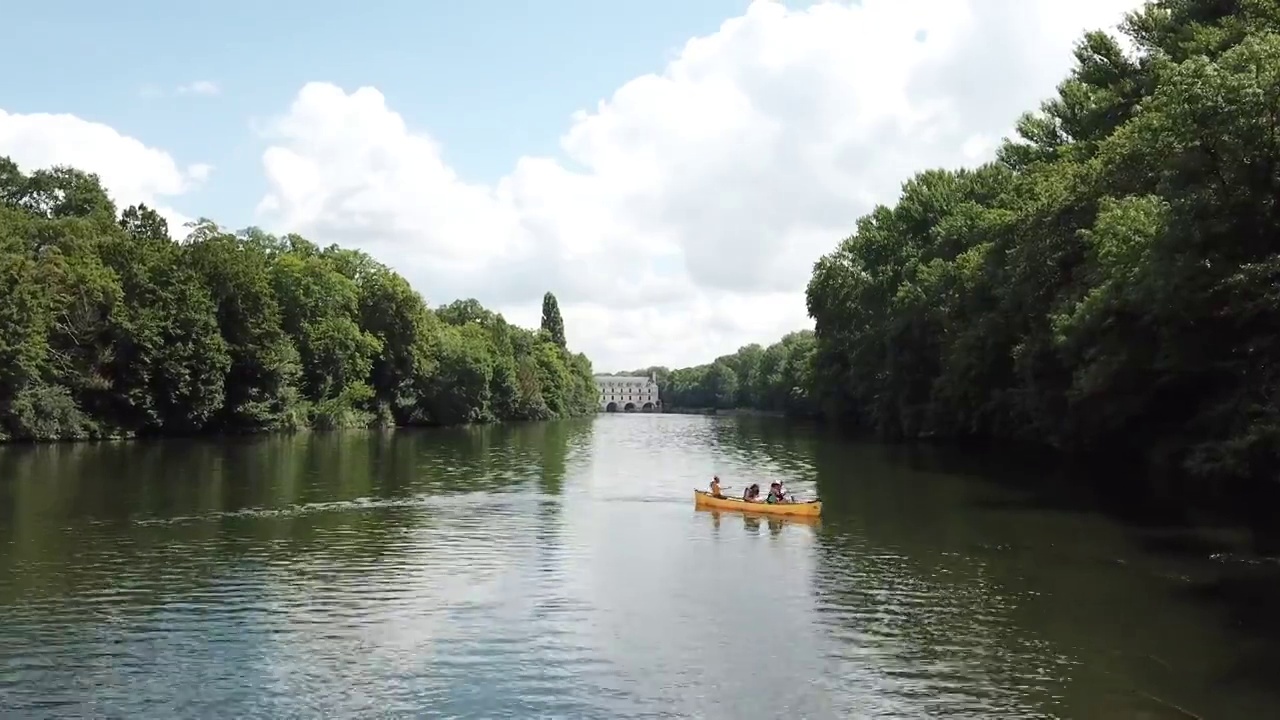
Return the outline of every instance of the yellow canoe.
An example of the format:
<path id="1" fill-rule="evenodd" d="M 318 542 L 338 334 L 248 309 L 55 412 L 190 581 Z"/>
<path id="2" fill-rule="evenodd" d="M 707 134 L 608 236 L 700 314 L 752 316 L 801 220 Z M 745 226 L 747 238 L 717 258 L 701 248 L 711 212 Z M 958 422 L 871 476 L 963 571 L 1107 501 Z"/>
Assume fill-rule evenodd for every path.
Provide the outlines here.
<path id="1" fill-rule="evenodd" d="M 749 502 L 736 498 L 726 497 L 718 498 L 711 495 L 708 492 L 694 489 L 695 507 L 703 507 L 723 509 L 771 515 L 815 517 L 819 516 L 821 512 L 821 501 L 815 501 L 791 503 L 783 503 Z"/>

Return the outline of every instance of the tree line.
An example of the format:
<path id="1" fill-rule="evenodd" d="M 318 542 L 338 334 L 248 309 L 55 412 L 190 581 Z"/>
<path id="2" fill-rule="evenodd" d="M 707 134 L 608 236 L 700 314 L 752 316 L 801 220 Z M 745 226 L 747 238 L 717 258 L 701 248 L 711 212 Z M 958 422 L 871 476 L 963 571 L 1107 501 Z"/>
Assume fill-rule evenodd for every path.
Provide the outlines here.
<path id="1" fill-rule="evenodd" d="M 656 366 L 620 373 L 624 375 L 648 377 L 654 376 L 659 385 L 659 394 L 665 408 L 706 410 L 748 408 L 799 416 L 813 416 L 817 408 L 811 397 L 812 377 L 812 355 L 815 349 L 815 334 L 806 330 L 787 334 L 778 342 L 766 347 L 756 344 L 745 345 L 735 353 L 722 356 L 707 364 L 672 370 L 663 366 Z"/>
<path id="2" fill-rule="evenodd" d="M 0 157 L 0 285 L 9 293 L 0 307 L 0 440 L 47 440 L 398 425 L 439 425 L 556 418 L 593 412 L 596 396 L 589 359 L 567 350 L 559 308 L 551 292 L 544 297 L 542 327 L 536 331 L 519 328 L 471 298 L 431 309 L 405 279 L 362 252 L 331 246 L 322 248 L 297 235 L 274 236 L 253 228 L 232 234 L 203 219 L 183 242 L 174 242 L 164 219 L 143 204 L 118 211 L 95 175 L 64 166 L 23 174 L 11 159 Z"/>
<path id="3" fill-rule="evenodd" d="M 705 366 L 669 372 L 667 398 L 671 405 L 790 407 L 896 440 L 928 436 L 1042 443 L 1070 452 L 1141 458 L 1148 466 L 1224 490 L 1237 482 L 1274 481 L 1280 450 L 1280 4 L 1247 0 L 1158 0 L 1128 14 L 1120 27 L 1133 51 L 1103 32 L 1087 32 L 1076 46 L 1074 68 L 1053 97 L 1019 119 L 1016 136 L 1003 141 L 994 161 L 970 170 L 927 169 L 906 182 L 895 205 L 877 207 L 858 221 L 855 232 L 817 262 L 806 295 L 815 333 L 788 337 L 803 359 L 774 385 L 776 361 L 764 372 L 758 359 L 775 350 L 750 346 Z"/>

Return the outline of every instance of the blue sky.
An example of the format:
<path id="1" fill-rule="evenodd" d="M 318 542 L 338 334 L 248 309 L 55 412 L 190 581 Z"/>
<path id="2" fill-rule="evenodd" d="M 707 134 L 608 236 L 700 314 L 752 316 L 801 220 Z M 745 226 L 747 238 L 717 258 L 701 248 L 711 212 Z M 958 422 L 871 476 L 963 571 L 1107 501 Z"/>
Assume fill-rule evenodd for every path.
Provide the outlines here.
<path id="1" fill-rule="evenodd" d="M 413 128 L 427 131 L 443 145 L 445 159 L 467 180 L 489 182 L 506 174 L 520 155 L 553 153 L 573 111 L 591 108 L 630 78 L 659 70 L 689 38 L 712 32 L 726 19 L 745 11 L 749 0 L 649 0 L 641 4 L 598 0 L 465 0 L 381 0 L 365 3 L 287 0 L 132 0 L 120 4 L 86 0 L 49 0 L 6 7 L 8 57 L 29 59 L 22 71 L 5 73 L 0 83 L 0 105 L 11 112 L 65 112 L 105 124 L 173 154 L 181 166 L 201 161 L 216 166 L 204 188 L 171 201 L 178 210 L 233 226 L 246 225 L 265 188 L 259 163 L 265 142 L 254 134 L 253 123 L 283 112 L 305 81 L 331 81 L 350 91 L 361 85 L 375 85 Z M 176 86 L 207 79 L 222 87 L 219 96 L 173 95 Z M 149 85 L 164 91 L 159 97 L 144 96 Z"/>
<path id="2" fill-rule="evenodd" d="M 556 292 L 573 343 L 604 368 L 690 365 L 810 325 L 803 295 L 814 265 L 878 202 L 891 202 L 914 171 L 981 163 L 1022 113 L 1050 96 L 1073 62 L 1071 47 L 1082 31 L 1111 24 L 1140 0 L 848 0 L 751 5 L 749 0 L 427 0 L 360 3 L 289 0 L 128 0 L 48 0 L 7 7 L 0 36 L 15 70 L 0 75 L 0 150 L 28 169 L 63 162 L 99 173 L 119 205 L 148 201 L 174 222 L 205 215 L 232 229 L 252 224 L 370 253 L 403 274 L 432 304 L 470 296 L 522 323 L 535 324 L 544 291 Z M 179 169 L 206 162 L 215 169 L 203 186 L 186 190 Z M 219 95 L 177 94 L 176 88 L 199 80 L 218 83 Z M 289 114 L 289 122 L 270 140 L 258 134 L 267 121 Z M 560 137 L 572 128 L 574 164 L 560 156 Z M 360 87 L 375 87 L 386 100 L 354 92 Z M 626 96 L 594 112 L 623 85 Z M 522 162 L 528 156 L 551 156 L 560 162 Z M 631 82 L 669 69 L 654 82 Z M 66 113 L 55 121 L 31 113 Z"/>

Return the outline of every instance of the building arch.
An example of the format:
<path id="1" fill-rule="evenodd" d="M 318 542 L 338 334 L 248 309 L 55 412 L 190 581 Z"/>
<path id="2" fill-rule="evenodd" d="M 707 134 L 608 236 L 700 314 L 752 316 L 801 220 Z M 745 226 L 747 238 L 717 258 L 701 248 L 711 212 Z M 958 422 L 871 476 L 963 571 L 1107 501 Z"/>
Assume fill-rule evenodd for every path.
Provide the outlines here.
<path id="1" fill-rule="evenodd" d="M 599 410 L 606 412 L 662 412 L 663 403 L 660 398 L 660 390 L 655 377 L 596 375 L 595 380 Z"/>

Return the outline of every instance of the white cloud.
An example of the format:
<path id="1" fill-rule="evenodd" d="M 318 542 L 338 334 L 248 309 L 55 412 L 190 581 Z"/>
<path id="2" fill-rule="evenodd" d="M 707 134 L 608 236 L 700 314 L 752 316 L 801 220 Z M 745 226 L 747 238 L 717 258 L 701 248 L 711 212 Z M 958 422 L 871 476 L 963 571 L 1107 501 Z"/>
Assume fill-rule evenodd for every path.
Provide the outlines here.
<path id="1" fill-rule="evenodd" d="M 199 80 L 176 87 L 176 93 L 179 95 L 191 95 L 212 96 L 220 94 L 221 90 L 220 86 L 215 82 L 207 80 Z"/>
<path id="2" fill-rule="evenodd" d="M 214 168 L 212 165 L 205 163 L 195 163 L 188 166 L 186 172 L 189 177 L 195 182 L 203 182 L 208 179 Z"/>
<path id="3" fill-rule="evenodd" d="M 893 201 L 903 180 L 919 169 L 980 163 L 1020 114 L 1048 96 L 1072 64 L 1071 46 L 1084 29 L 1110 26 L 1138 0 L 876 0 L 825 2 L 800 11 L 760 0 L 710 35 L 693 39 L 658 73 L 635 78 L 589 111 L 574 114 L 560 142 L 564 158 L 523 157 L 495 184 L 468 182 L 443 161 L 440 148 L 425 129 L 410 127 L 378 90 L 310 82 L 269 126 L 263 165 L 269 189 L 257 209 L 266 227 L 367 250 L 408 276 L 434 304 L 470 295 L 526 324 L 537 324 L 542 291 L 551 290 L 560 298 L 570 342 L 605 369 L 700 363 L 751 341 L 767 342 L 808 324 L 802 295 L 814 259 L 834 246 L 875 203 Z M 209 175 L 206 164 L 180 170 L 170 156 L 98 124 L 63 115 L 0 115 L 0 149 L 28 169 L 62 161 L 98 172 L 121 204 L 176 196 Z"/>
<path id="4" fill-rule="evenodd" d="M 9 156 L 25 173 L 58 165 L 68 165 L 99 175 L 105 188 L 120 207 L 143 202 L 164 216 L 174 236 L 185 236 L 184 223 L 191 219 L 165 204 L 164 198 L 185 194 L 208 176 L 210 165 L 193 165 L 183 172 L 168 153 L 148 146 L 134 138 L 123 135 L 111 127 L 67 114 L 9 114 L 0 108 L 0 156 Z"/>
<path id="5" fill-rule="evenodd" d="M 529 324 L 537 323 L 540 293 L 549 288 L 560 297 L 571 344 L 588 352 L 601 370 L 637 367 L 656 362 L 681 365 L 704 361 L 751 341 L 769 342 L 789 330 L 807 326 L 802 294 L 814 260 L 835 245 L 875 202 L 892 201 L 905 178 L 924 168 L 982 162 L 1020 114 L 1050 94 L 1072 64 L 1071 46 L 1085 29 L 1112 26 L 1136 0 L 1085 0 L 1073 3 L 1019 0 L 865 0 L 860 4 L 828 2 L 800 11 L 760 0 L 711 35 L 691 40 L 663 72 L 634 79 L 590 111 L 576 114 L 560 143 L 569 162 L 525 156 L 494 186 L 467 183 L 442 160 L 438 144 L 424 131 L 409 127 L 375 88 L 346 91 L 326 83 L 309 83 L 268 132 L 273 144 L 262 158 L 270 189 L 258 210 L 269 226 L 369 250 L 407 275 L 434 303 L 472 295 Z"/>
<path id="6" fill-rule="evenodd" d="M 221 94 L 222 88 L 218 83 L 208 80 L 198 80 L 189 83 L 181 84 L 167 91 L 155 83 L 148 83 L 139 88 L 139 96 L 146 99 L 153 99 L 167 96 L 215 96 Z"/>

